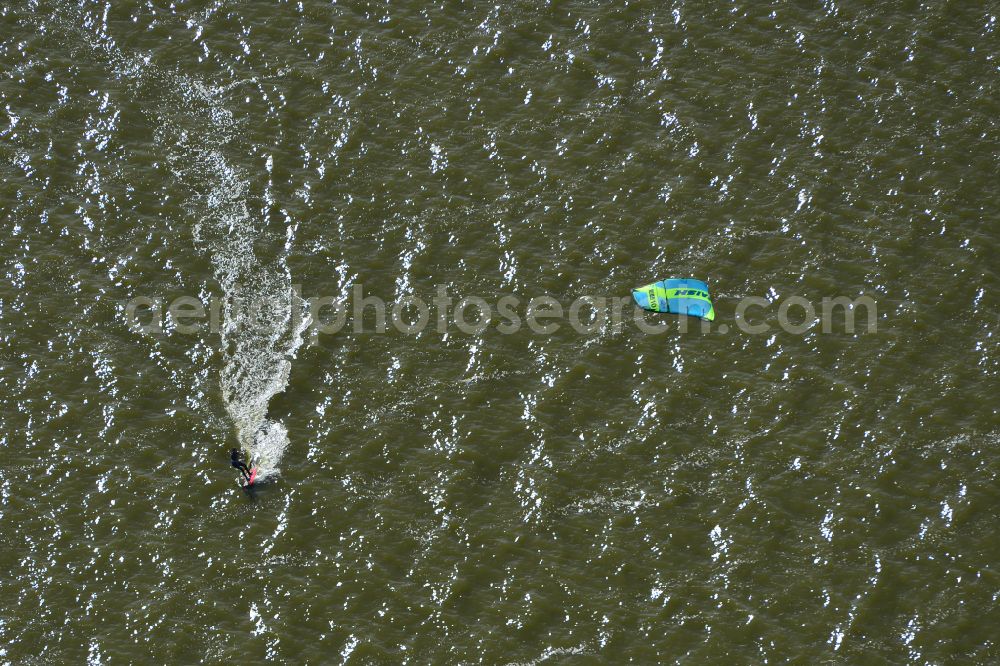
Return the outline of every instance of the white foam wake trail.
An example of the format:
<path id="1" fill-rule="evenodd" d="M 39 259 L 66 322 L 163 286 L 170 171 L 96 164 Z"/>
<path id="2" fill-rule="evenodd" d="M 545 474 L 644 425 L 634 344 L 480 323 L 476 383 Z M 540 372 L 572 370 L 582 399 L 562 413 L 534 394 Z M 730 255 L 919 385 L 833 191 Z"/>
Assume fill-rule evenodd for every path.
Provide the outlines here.
<path id="1" fill-rule="evenodd" d="M 256 255 L 254 243 L 264 238 L 266 222 L 250 210 L 248 203 L 250 184 L 245 174 L 225 157 L 225 149 L 233 140 L 240 126 L 226 106 L 226 89 L 157 67 L 147 59 L 120 49 L 108 33 L 104 18 L 78 7 L 66 6 L 73 18 L 55 17 L 65 28 L 82 37 L 94 54 L 105 58 L 117 78 L 133 81 L 135 89 L 148 93 L 146 112 L 157 119 L 157 141 L 167 147 L 167 159 L 176 178 L 193 193 L 184 204 L 196 223 L 192 226 L 196 245 L 208 254 L 224 298 L 222 327 L 220 332 L 223 360 L 220 381 L 225 408 L 234 426 L 239 443 L 258 466 L 258 479 L 276 474 L 290 438 L 284 425 L 267 417 L 268 403 L 287 386 L 292 362 L 301 345 L 308 322 L 302 300 L 292 289 L 291 275 L 283 254 L 267 262 Z"/>
<path id="2" fill-rule="evenodd" d="M 222 101 L 224 91 L 177 78 L 190 109 L 202 120 L 191 129 L 179 133 L 170 160 L 175 174 L 195 192 L 189 209 L 202 216 L 193 227 L 195 242 L 211 256 L 214 274 L 224 294 L 223 323 L 220 333 L 223 357 L 220 380 L 225 407 L 234 425 L 238 440 L 258 468 L 258 478 L 263 479 L 276 474 L 289 440 L 285 425 L 266 416 L 270 399 L 287 387 L 292 361 L 303 342 L 303 333 L 308 324 L 303 301 L 293 290 L 291 276 L 283 255 L 269 262 L 255 255 L 254 242 L 263 236 L 265 220 L 252 214 L 247 203 L 249 186 L 246 176 L 227 161 L 222 151 L 236 125 Z"/>

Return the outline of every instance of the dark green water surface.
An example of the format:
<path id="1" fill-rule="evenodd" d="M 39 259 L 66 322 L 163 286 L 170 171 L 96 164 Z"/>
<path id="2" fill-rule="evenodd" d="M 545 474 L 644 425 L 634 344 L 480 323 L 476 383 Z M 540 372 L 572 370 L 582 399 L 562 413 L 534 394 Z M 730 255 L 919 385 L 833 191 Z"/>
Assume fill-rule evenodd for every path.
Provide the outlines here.
<path id="1" fill-rule="evenodd" d="M 1000 664 L 1000 348 L 1000 197 L 1000 4 L 991 3 L 725 2 L 172 2 L 15 2 L 0 11 L 0 663 L 577 664 Z M 713 327 L 648 335 L 633 326 L 505 334 L 493 323 L 483 331 L 376 332 L 374 314 L 331 335 L 298 335 L 288 315 L 293 284 L 307 297 L 347 298 L 355 286 L 390 303 L 447 289 L 454 299 L 551 296 L 567 307 L 579 296 L 627 297 L 633 287 L 673 275 L 707 280 L 718 315 Z M 186 296 L 230 302 L 242 295 L 279 305 L 263 328 L 234 316 L 220 332 L 142 334 L 127 324 L 128 300 Z M 780 330 L 777 305 L 789 298 L 870 297 L 877 303 L 876 327 Z M 239 490 L 227 450 L 241 444 L 276 470 L 252 497 Z M 768 298 L 750 317 L 772 330 L 750 335 L 734 326 L 741 298 Z"/>

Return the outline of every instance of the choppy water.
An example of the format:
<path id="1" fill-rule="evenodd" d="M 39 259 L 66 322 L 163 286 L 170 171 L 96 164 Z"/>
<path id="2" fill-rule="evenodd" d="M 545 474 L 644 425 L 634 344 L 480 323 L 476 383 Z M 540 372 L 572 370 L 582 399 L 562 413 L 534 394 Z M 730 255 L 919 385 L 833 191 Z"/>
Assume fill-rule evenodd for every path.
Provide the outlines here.
<path id="1" fill-rule="evenodd" d="M 611 3 L 27 2 L 0 7 L 0 198 L 3 208 L 0 290 L 0 662 L 19 663 L 686 663 L 995 663 L 1000 660 L 1000 562 L 995 552 L 1000 510 L 998 134 L 1000 60 L 996 3 L 907 4 Z M 878 303 L 877 331 L 785 333 L 596 331 L 440 333 L 432 326 L 416 335 L 352 328 L 311 341 L 295 295 L 346 298 L 355 286 L 389 301 L 433 297 L 439 284 L 459 298 L 619 296 L 656 278 L 691 275 L 710 282 L 719 323 L 732 327 L 741 297 L 873 297 Z M 186 296 L 221 303 L 221 332 L 143 334 L 127 325 L 129 299 Z M 232 446 L 247 447 L 272 476 L 251 498 L 240 490 L 227 456 Z M 258 326 L 242 302 L 267 302 L 273 315 Z"/>

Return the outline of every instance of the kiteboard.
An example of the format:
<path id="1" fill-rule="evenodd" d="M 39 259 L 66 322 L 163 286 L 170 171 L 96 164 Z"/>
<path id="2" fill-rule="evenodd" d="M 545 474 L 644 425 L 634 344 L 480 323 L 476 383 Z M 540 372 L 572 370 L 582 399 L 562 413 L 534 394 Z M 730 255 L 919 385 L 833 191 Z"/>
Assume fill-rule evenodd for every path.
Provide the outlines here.
<path id="1" fill-rule="evenodd" d="M 688 315 L 711 321 L 715 318 L 714 309 L 706 282 L 692 278 L 672 278 L 655 282 L 632 290 L 633 297 L 637 305 L 646 311 Z"/>

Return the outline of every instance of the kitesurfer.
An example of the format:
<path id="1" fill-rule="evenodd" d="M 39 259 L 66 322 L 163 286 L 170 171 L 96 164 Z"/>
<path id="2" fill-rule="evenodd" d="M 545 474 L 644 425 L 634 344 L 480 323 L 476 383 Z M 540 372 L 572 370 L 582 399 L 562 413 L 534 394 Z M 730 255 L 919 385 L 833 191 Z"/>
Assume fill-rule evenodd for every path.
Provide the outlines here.
<path id="1" fill-rule="evenodd" d="M 245 480 L 249 483 L 251 478 L 251 471 L 243 461 L 241 458 L 241 451 L 237 448 L 233 448 L 231 451 L 231 465 L 240 471 Z"/>

